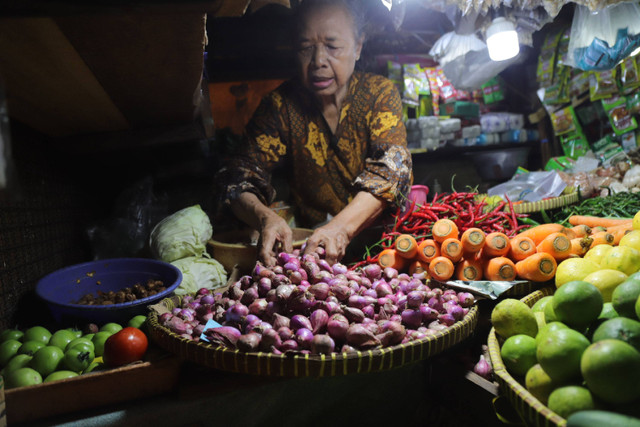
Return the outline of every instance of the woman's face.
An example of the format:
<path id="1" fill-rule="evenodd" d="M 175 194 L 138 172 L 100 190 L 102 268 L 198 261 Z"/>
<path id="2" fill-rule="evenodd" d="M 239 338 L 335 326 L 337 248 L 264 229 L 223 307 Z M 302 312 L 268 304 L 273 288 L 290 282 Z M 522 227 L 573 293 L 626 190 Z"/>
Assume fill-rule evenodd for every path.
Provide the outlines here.
<path id="1" fill-rule="evenodd" d="M 362 39 L 355 40 L 353 22 L 348 12 L 339 6 L 331 6 L 317 9 L 306 17 L 300 34 L 298 48 L 298 58 L 301 78 L 305 86 L 319 97 L 340 97 L 346 94 L 347 86 L 362 48 Z"/>

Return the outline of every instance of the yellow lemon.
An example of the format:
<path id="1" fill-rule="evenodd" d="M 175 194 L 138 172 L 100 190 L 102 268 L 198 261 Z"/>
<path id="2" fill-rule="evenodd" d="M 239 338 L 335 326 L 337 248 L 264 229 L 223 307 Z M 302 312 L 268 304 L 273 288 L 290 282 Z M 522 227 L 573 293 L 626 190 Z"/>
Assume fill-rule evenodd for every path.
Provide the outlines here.
<path id="1" fill-rule="evenodd" d="M 557 288 L 568 282 L 578 280 L 583 280 L 585 276 L 600 269 L 599 265 L 590 259 L 575 257 L 577 258 L 569 258 L 560 262 L 557 268 L 555 278 L 555 283 Z"/>
<path id="2" fill-rule="evenodd" d="M 640 230 L 640 211 L 639 211 L 634 215 L 632 223 L 632 228 L 635 230 Z"/>
<path id="3" fill-rule="evenodd" d="M 603 302 L 612 302 L 612 293 L 616 287 L 627 279 L 627 275 L 620 271 L 612 269 L 602 269 L 587 275 L 583 280 L 595 286 L 600 292 L 602 294 Z"/>
<path id="4" fill-rule="evenodd" d="M 598 244 L 589 249 L 585 254 L 583 258 L 591 260 L 599 265 L 601 261 L 608 252 L 614 246 L 606 244 Z"/>
<path id="5" fill-rule="evenodd" d="M 640 251 L 640 230 L 634 229 L 623 236 L 620 240 L 619 245 L 622 246 L 628 246 Z"/>
<path id="6" fill-rule="evenodd" d="M 601 268 L 606 269 L 612 269 L 620 271 L 626 274 L 627 276 L 637 272 L 640 265 L 640 251 L 628 246 L 615 246 L 606 253 L 600 264 Z"/>

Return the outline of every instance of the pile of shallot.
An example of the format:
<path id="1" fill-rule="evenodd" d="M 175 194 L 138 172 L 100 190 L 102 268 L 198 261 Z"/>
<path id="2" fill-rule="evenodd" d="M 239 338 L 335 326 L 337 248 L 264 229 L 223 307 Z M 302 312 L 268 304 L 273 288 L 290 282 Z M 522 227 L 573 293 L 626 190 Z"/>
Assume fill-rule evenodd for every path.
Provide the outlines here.
<path id="1" fill-rule="evenodd" d="M 419 340 L 446 329 L 464 317 L 475 301 L 471 293 L 427 286 L 424 274 L 409 275 L 390 268 L 381 269 L 376 263 L 352 271 L 340 262 L 330 266 L 318 253 L 301 255 L 297 250 L 292 253 L 279 253 L 276 266 L 268 268 L 258 261 L 251 274 L 243 276 L 223 293 L 213 293 L 207 289 L 200 289 L 194 296 L 188 295 L 183 298 L 182 306 L 160 316 L 160 323 L 184 338 L 199 341 L 203 335 L 211 343 L 246 352 L 259 351 L 276 353 L 297 352 L 317 354 L 343 353 L 396 345 L 414 340 Z M 205 329 L 208 320 L 213 320 L 222 326 Z"/>

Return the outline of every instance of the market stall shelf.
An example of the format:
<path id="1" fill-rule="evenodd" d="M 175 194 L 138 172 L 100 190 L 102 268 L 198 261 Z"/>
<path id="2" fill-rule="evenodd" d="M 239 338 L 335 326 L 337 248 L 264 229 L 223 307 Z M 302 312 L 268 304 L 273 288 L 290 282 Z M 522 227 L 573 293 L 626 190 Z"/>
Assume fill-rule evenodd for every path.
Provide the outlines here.
<path id="1" fill-rule="evenodd" d="M 489 352 L 494 372 L 494 376 L 499 385 L 499 391 L 501 395 L 504 395 L 526 423 L 533 426 L 540 427 L 556 426 L 560 427 L 566 425 L 566 420 L 547 407 L 531 394 L 515 379 L 509 374 L 501 358 L 500 347 L 494 328 L 492 328 L 489 333 L 488 342 Z M 521 300 L 531 307 L 539 300 L 545 296 L 553 294 L 554 287 L 545 287 L 524 297 Z"/>
<path id="2" fill-rule="evenodd" d="M 180 305 L 179 297 L 173 297 L 153 306 L 148 319 L 150 336 L 161 347 L 177 355 L 183 359 L 212 368 L 228 371 L 255 375 L 281 377 L 314 377 L 337 376 L 382 371 L 400 367 L 407 364 L 420 361 L 440 353 L 469 337 L 474 330 L 477 323 L 478 311 L 477 306 L 472 306 L 464 318 L 446 329 L 426 338 L 390 347 L 359 351 L 354 353 L 333 353 L 329 355 L 289 354 L 277 354 L 265 352 L 243 352 L 218 346 L 204 342 L 197 342 L 180 337 L 159 323 L 159 314 Z"/>

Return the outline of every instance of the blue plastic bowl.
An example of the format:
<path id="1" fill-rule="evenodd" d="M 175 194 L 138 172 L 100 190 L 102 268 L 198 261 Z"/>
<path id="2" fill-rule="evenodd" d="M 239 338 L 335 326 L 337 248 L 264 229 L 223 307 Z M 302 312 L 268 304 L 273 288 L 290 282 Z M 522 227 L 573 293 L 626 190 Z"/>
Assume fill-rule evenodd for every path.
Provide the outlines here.
<path id="1" fill-rule="evenodd" d="M 115 258 L 95 261 L 74 265 L 58 270 L 43 277 L 36 285 L 36 295 L 46 302 L 55 321 L 67 324 L 95 323 L 99 325 L 110 322 L 125 324 L 133 317 L 140 314 L 147 314 L 147 306 L 155 303 L 172 294 L 182 281 L 182 273 L 178 268 L 169 263 L 153 259 L 137 258 Z M 121 290 L 139 283 L 144 285 L 148 279 L 162 280 L 166 288 L 163 292 L 133 301 L 109 305 L 89 305 L 75 304 L 80 298 L 89 293 L 96 295 L 99 290 L 104 292 Z"/>

